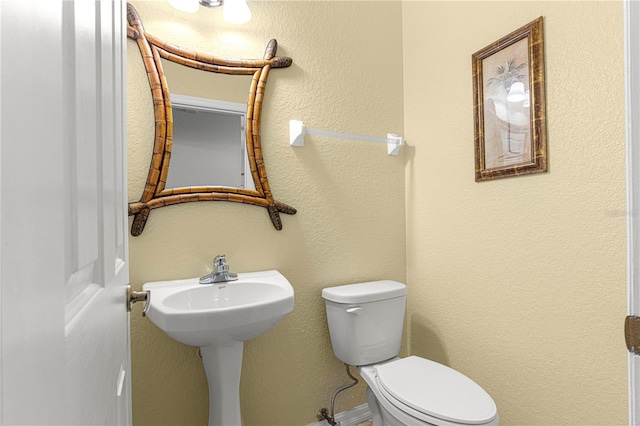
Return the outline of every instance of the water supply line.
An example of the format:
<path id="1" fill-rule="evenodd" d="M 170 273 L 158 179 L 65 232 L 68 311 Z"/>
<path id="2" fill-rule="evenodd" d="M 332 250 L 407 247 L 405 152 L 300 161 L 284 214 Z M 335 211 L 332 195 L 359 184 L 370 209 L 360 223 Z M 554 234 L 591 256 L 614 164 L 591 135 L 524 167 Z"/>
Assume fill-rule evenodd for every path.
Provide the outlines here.
<path id="1" fill-rule="evenodd" d="M 353 380 L 353 383 L 344 386 L 336 390 L 333 395 L 331 401 L 330 407 L 330 411 L 325 408 L 321 408 L 317 413 L 317 417 L 318 421 L 325 420 L 332 426 L 334 426 L 338 423 L 335 420 L 334 411 L 334 407 L 336 398 L 339 393 L 354 386 L 358 384 L 358 379 L 353 376 L 350 371 L 350 365 L 345 363 L 347 375 Z"/>

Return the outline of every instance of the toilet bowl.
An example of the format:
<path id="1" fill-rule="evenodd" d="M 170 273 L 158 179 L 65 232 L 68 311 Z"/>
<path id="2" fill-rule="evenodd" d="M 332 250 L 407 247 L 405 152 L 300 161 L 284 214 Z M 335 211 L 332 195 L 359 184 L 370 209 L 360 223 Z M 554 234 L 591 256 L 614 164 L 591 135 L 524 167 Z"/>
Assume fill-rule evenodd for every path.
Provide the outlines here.
<path id="1" fill-rule="evenodd" d="M 432 425 L 451 426 L 458 425 L 498 425 L 498 416 L 495 404 L 487 392 L 466 376 L 448 367 L 420 357 L 412 356 L 405 358 L 397 358 L 381 364 L 358 367 L 358 371 L 368 385 L 367 394 L 367 402 L 374 418 L 374 425 Z"/>
<path id="2" fill-rule="evenodd" d="M 470 378 L 444 365 L 416 356 L 398 358 L 403 326 L 406 297 L 406 286 L 400 282 L 385 280 L 326 288 L 321 292 L 325 301 L 332 346 L 336 357 L 347 364 L 357 366 L 360 374 L 367 384 L 367 403 L 372 414 L 374 426 L 430 425 L 446 426 L 477 425 L 483 426 L 497 425 L 499 420 L 496 405 L 488 393 Z"/>

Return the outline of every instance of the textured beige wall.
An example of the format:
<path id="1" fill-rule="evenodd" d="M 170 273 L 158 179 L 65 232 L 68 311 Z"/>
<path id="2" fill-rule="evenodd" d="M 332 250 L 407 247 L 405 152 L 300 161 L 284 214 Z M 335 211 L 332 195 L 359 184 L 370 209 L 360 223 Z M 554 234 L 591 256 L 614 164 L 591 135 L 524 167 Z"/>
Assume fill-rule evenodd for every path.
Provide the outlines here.
<path id="1" fill-rule="evenodd" d="M 196 203 L 153 210 L 142 236 L 130 239 L 131 281 L 135 290 L 148 281 L 193 277 L 208 273 L 213 256 L 224 252 L 234 272 L 278 269 L 291 281 L 296 293 L 295 310 L 270 332 L 246 343 L 241 390 L 243 417 L 246 425 L 300 425 L 314 422 L 317 409 L 328 406 L 333 390 L 348 382 L 343 365 L 334 358 L 329 341 L 321 289 L 326 286 L 383 278 L 405 281 L 405 251 L 404 156 L 388 157 L 383 145 L 308 136 L 304 148 L 290 148 L 288 141 L 288 120 L 300 119 L 313 128 L 383 136 L 390 132 L 403 134 L 401 3 L 325 2 L 251 2 L 253 20 L 242 27 L 224 23 L 220 10 L 204 10 L 192 16 L 173 11 L 167 2 L 133 1 L 149 32 L 185 47 L 220 55 L 253 58 L 262 56 L 268 39 L 276 38 L 280 43 L 279 54 L 293 57 L 293 66 L 270 72 L 263 112 L 263 152 L 274 197 L 298 209 L 297 216 L 282 215 L 284 229 L 276 232 L 265 209 L 230 203 Z M 140 315 L 137 305 L 132 316 L 132 344 L 134 419 L 135 425 L 206 425 L 208 402 L 205 374 L 196 350 L 173 341 Z M 131 200 L 138 200 L 146 177 L 153 138 L 151 102 L 136 44 L 128 42 L 129 183 Z M 339 396 L 337 412 L 365 402 L 363 386 Z"/>
<path id="2" fill-rule="evenodd" d="M 403 4 L 405 134 L 410 144 L 406 174 L 407 236 L 407 273 L 409 285 L 408 337 L 411 352 L 446 363 L 476 379 L 496 399 L 503 425 L 518 424 L 545 425 L 626 424 L 626 357 L 622 328 L 625 311 L 625 196 L 623 66 L 623 10 L 621 1 L 446 2 L 407 2 Z M 545 18 L 547 114 L 550 168 L 548 173 L 481 183 L 474 183 L 471 54 L 541 15 Z"/>
<path id="3" fill-rule="evenodd" d="M 381 278 L 404 279 L 405 246 L 409 288 L 408 335 L 411 352 L 448 364 L 476 379 L 497 400 L 503 424 L 626 424 L 626 358 L 620 325 L 625 314 L 625 266 L 622 14 L 621 2 L 405 2 L 389 3 L 252 2 L 253 20 L 243 28 L 227 25 L 215 10 L 187 16 L 168 8 L 165 2 L 134 2 L 149 31 L 184 46 L 230 56 L 260 57 L 269 37 L 280 40 L 279 54 L 293 56 L 294 66 L 270 73 L 263 126 L 265 158 L 275 196 L 300 210 L 296 216 L 283 216 L 284 231 L 274 231 L 264 209 L 222 203 L 192 204 L 153 211 L 143 236 L 131 239 L 131 278 L 134 289 L 146 281 L 196 276 L 208 272 L 210 258 L 224 251 L 237 272 L 277 268 L 289 278 L 296 290 L 296 310 L 274 330 L 246 344 L 242 386 L 243 413 L 246 425 L 306 424 L 313 421 L 316 408 L 327 406 L 332 390 L 346 381 L 341 364 L 332 357 L 319 290 L 327 285 Z M 550 171 L 545 174 L 475 184 L 474 180 L 471 54 L 539 15 L 545 16 Z M 137 306 L 132 319 L 134 418 L 136 424 L 206 424 L 207 409 L 206 380 L 195 350 L 171 341 L 140 315 Z M 129 165 L 131 200 L 138 199 L 146 174 L 152 131 L 150 103 L 135 44 L 129 42 Z M 295 150 L 288 146 L 288 119 L 301 119 L 311 127 L 379 135 L 389 132 L 405 133 L 409 145 L 399 159 L 386 156 L 381 146 L 307 136 L 307 147 Z M 363 402 L 362 387 L 339 396 L 338 412 Z M 406 245 L 404 237 L 404 175 L 406 179 Z M 404 67 L 404 116 L 402 77 Z"/>

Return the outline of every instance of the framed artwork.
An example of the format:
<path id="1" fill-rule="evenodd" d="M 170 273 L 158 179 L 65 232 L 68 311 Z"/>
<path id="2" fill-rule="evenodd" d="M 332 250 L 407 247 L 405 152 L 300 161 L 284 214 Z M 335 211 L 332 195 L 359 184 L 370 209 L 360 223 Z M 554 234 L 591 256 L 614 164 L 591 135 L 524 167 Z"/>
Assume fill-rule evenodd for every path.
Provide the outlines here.
<path id="1" fill-rule="evenodd" d="M 473 85 L 474 89 L 475 147 L 475 182 L 547 171 L 547 148 L 545 114 L 545 97 L 543 19 L 540 17 L 472 55 Z"/>

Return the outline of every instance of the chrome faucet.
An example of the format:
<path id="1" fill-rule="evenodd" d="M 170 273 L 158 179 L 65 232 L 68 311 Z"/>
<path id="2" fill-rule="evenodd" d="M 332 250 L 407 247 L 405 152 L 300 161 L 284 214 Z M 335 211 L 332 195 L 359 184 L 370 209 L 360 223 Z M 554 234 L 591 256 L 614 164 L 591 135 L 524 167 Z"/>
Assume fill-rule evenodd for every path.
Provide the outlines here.
<path id="1" fill-rule="evenodd" d="M 208 284 L 222 282 L 234 281 L 238 279 L 237 274 L 231 273 L 229 271 L 229 267 L 226 262 L 226 258 L 224 254 L 216 256 L 213 262 L 213 270 L 210 274 L 200 277 L 199 284 Z"/>

